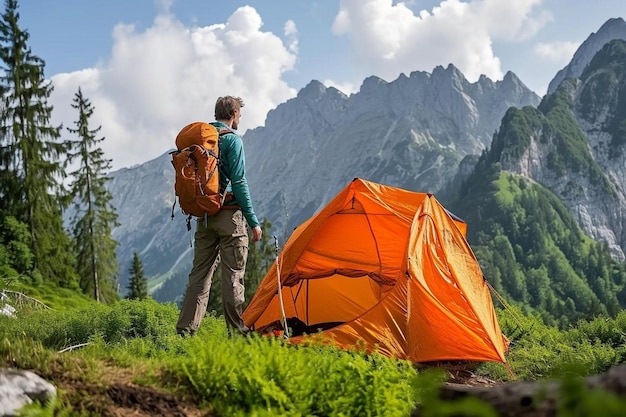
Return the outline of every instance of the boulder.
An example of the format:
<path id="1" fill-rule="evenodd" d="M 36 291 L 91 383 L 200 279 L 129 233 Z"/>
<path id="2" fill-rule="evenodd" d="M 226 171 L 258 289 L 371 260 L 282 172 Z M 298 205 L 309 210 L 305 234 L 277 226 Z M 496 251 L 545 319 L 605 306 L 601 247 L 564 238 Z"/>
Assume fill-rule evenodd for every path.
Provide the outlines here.
<path id="1" fill-rule="evenodd" d="M 36 401 L 44 404 L 48 401 L 56 397 L 56 389 L 53 385 L 34 373 L 29 371 L 9 368 L 0 368 L 0 417 L 17 416 L 20 409 L 27 405 Z"/>

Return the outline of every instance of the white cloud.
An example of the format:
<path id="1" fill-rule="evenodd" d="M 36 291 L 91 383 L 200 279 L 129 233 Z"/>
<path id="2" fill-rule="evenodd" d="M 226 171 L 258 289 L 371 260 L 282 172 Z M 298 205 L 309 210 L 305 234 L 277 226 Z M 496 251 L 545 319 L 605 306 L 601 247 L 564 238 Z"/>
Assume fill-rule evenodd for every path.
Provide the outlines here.
<path id="1" fill-rule="evenodd" d="M 345 94 L 350 95 L 357 92 L 358 91 L 358 87 L 353 84 L 348 82 L 344 83 L 339 83 L 329 79 L 323 82 L 323 84 L 327 87 L 333 87 Z"/>
<path id="2" fill-rule="evenodd" d="M 369 75 L 377 75 L 389 81 L 394 80 L 401 73 L 409 73 L 416 70 L 431 71 L 435 66 L 451 63 L 458 67 L 470 81 L 475 81 L 483 74 L 494 80 L 501 79 L 503 75 L 500 59 L 493 53 L 492 40 L 497 39 L 512 41 L 525 39 L 532 35 L 551 18 L 548 14 L 532 15 L 542 0 L 475 0 L 471 1 L 445 0 L 430 11 L 423 10 L 416 15 L 402 2 L 395 3 L 391 0 L 340 0 L 340 9 L 333 24 L 333 33 L 348 36 L 352 45 L 353 58 L 363 73 L 356 74 L 355 82 Z"/>
<path id="3" fill-rule="evenodd" d="M 139 34 L 132 25 L 118 24 L 113 31 L 114 46 L 107 61 L 94 68 L 52 76 L 54 92 L 50 100 L 54 106 L 54 121 L 72 127 L 77 116 L 71 106 L 71 101 L 79 86 L 95 108 L 91 128 L 102 126 L 101 135 L 107 139 L 101 144 L 108 158 L 113 158 L 114 169 L 144 162 L 160 155 L 173 147 L 176 134 L 186 123 L 197 120 L 213 121 L 213 107 L 216 97 L 229 94 L 242 97 L 247 102 L 239 133 L 263 124 L 268 111 L 297 94 L 282 78 L 285 72 L 292 70 L 296 60 L 296 51 L 286 47 L 278 36 L 262 30 L 262 19 L 253 7 L 245 6 L 236 10 L 225 23 L 201 27 L 187 28 L 172 16 L 165 14 L 157 17 L 150 28 Z"/>
<path id="4" fill-rule="evenodd" d="M 511 41 L 526 40 L 533 36 L 549 22 L 553 19 L 552 15 L 547 11 L 538 9 L 544 0 L 509 0 L 505 1 L 497 0 L 484 0 L 478 1 L 474 0 L 470 4 L 472 11 L 472 19 L 477 19 L 482 21 L 491 37 Z"/>
<path id="5" fill-rule="evenodd" d="M 551 43 L 541 43 L 537 44 L 533 51 L 540 58 L 549 60 L 551 62 L 562 64 L 567 64 L 571 59 L 577 49 L 580 45 L 574 42 L 553 42 Z"/>
<path id="6" fill-rule="evenodd" d="M 154 0 L 155 3 L 159 10 L 160 10 L 164 13 L 168 13 L 170 10 L 175 1 L 176 0 Z"/>
<path id="7" fill-rule="evenodd" d="M 288 49 L 295 54 L 297 54 L 299 49 L 298 48 L 298 31 L 295 22 L 289 19 L 284 26 L 284 33 L 289 43 Z"/>

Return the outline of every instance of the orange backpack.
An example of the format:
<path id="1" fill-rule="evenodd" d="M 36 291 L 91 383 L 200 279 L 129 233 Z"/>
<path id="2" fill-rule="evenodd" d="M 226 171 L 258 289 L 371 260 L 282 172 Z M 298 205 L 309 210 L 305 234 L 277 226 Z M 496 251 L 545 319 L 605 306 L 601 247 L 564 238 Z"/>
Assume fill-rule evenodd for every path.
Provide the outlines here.
<path id="1" fill-rule="evenodd" d="M 206 122 L 193 122 L 183 128 L 177 136 L 175 142 L 177 150 L 170 152 L 175 172 L 175 193 L 182 211 L 189 216 L 203 217 L 206 213 L 210 216 L 215 214 L 221 209 L 225 195 L 220 193 L 219 168 L 220 163 L 219 156 L 219 139 L 221 135 L 232 132 L 227 129 L 222 129 L 218 132 L 217 128 Z M 172 210 L 172 218 L 174 215 L 175 201 Z"/>

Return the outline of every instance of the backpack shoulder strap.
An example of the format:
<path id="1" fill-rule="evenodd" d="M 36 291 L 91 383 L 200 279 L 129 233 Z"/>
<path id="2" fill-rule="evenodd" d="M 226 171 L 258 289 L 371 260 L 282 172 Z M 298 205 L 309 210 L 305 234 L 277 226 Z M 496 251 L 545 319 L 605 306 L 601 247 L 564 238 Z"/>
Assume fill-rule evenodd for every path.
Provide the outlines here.
<path id="1" fill-rule="evenodd" d="M 220 152 L 220 156 L 218 159 L 218 170 L 221 176 L 227 179 L 226 185 L 222 186 L 220 183 L 220 193 L 226 196 L 226 190 L 230 184 L 230 180 L 229 176 L 223 170 L 224 164 L 222 159 L 222 155 Z M 222 136 L 231 133 L 235 133 L 228 128 L 221 128 L 218 132 L 218 146 L 221 146 Z"/>
<path id="2" fill-rule="evenodd" d="M 221 142 L 222 136 L 223 136 L 230 133 L 234 133 L 233 131 L 227 128 L 221 128 L 218 132 L 218 146 L 221 146 Z M 220 159 L 220 166 L 221 164 L 221 157 Z"/>
<path id="3" fill-rule="evenodd" d="M 227 128 L 221 128 L 218 132 L 219 136 L 222 136 L 229 133 L 235 133 L 231 130 Z"/>

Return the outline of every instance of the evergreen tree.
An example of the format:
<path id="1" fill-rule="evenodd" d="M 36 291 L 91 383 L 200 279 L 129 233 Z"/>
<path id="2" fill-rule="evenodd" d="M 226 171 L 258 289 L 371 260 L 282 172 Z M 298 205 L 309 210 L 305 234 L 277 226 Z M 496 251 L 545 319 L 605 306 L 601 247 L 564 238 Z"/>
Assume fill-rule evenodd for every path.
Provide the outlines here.
<path id="1" fill-rule="evenodd" d="M 40 275 L 45 281 L 76 289 L 77 281 L 69 237 L 63 228 L 61 196 L 64 171 L 63 163 L 66 151 L 66 144 L 60 140 L 61 126 L 50 125 L 52 108 L 47 101 L 53 89 L 52 84 L 44 78 L 44 61 L 32 53 L 28 45 L 29 33 L 19 27 L 18 0 L 6 0 L 4 12 L 0 16 L 0 62 L 2 66 L 0 73 L 0 89 L 3 99 L 0 115 L 0 209 L 28 226 L 34 257 L 34 276 Z"/>
<path id="2" fill-rule="evenodd" d="M 133 252 L 133 259 L 130 269 L 129 267 L 130 280 L 127 288 L 129 291 L 126 297 L 128 299 L 135 299 L 142 300 L 148 297 L 147 279 L 144 275 L 143 266 L 137 252 Z"/>
<path id="3" fill-rule="evenodd" d="M 78 110 L 78 119 L 75 123 L 75 129 L 68 128 L 69 132 L 77 135 L 80 139 L 73 143 L 74 147 L 68 156 L 69 162 L 78 161 L 78 168 L 70 174 L 74 179 L 71 185 L 71 196 L 76 210 L 72 222 L 78 273 L 82 290 L 87 294 L 92 294 L 97 301 L 109 302 L 117 299 L 116 280 L 118 266 L 115 251 L 117 243 L 111 236 L 112 230 L 117 224 L 117 213 L 111 204 L 112 196 L 105 184 L 111 179 L 105 175 L 111 166 L 111 160 L 104 158 L 104 153 L 98 145 L 105 138 L 95 138 L 101 127 L 90 130 L 89 121 L 94 112 L 94 108 L 79 88 L 74 98 L 72 107 Z"/>
<path id="4" fill-rule="evenodd" d="M 7 278 L 16 278 L 27 273 L 31 269 L 33 261 L 33 256 L 30 247 L 30 236 L 28 232 L 28 227 L 11 216 L 6 217 L 0 212 L 0 280 Z"/>

